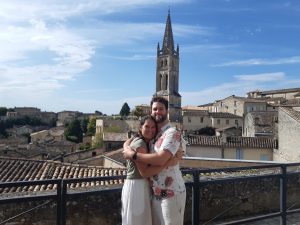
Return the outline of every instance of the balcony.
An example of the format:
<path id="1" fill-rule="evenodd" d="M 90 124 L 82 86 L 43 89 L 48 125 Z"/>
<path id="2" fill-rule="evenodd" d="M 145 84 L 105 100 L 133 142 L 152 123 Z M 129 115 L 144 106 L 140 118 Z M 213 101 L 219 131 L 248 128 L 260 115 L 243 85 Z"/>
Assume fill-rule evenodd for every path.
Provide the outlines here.
<path id="1" fill-rule="evenodd" d="M 278 164 L 215 169 L 182 169 L 186 181 L 187 193 L 187 201 L 185 213 L 185 224 L 200 225 L 219 224 L 250 224 L 254 225 L 275 224 L 297 224 L 297 216 L 300 211 L 299 207 L 300 191 L 300 174 L 299 170 L 300 162 L 291 164 Z M 26 224 L 61 225 L 72 224 L 76 225 L 97 224 L 110 225 L 121 224 L 120 212 L 121 208 L 120 196 L 122 185 L 116 184 L 126 176 L 110 176 L 108 177 L 96 177 L 77 179 L 54 179 L 34 181 L 25 181 L 0 183 L 1 196 L 0 201 L 0 224 Z M 32 190 L 38 186 L 53 185 L 55 191 L 46 191 L 21 194 L 17 192 L 18 188 L 27 187 Z M 101 187 L 94 185 L 98 182 L 108 183 Z M 80 184 L 89 183 L 89 189 L 83 185 L 80 189 Z M 5 194 L 4 194 L 4 190 L 11 190 Z M 79 184 L 77 188 L 72 188 Z"/>

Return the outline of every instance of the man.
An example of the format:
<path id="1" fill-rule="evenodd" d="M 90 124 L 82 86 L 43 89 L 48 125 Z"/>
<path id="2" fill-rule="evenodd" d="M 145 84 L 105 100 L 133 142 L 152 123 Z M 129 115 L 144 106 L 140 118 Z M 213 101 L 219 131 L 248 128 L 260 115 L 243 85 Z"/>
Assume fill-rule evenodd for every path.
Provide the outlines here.
<path id="1" fill-rule="evenodd" d="M 152 204 L 152 215 L 153 225 L 183 225 L 186 196 L 185 184 L 180 171 L 178 163 L 177 165 L 168 167 L 164 169 L 159 173 L 151 178 L 151 186 L 153 191 Z M 161 97 L 154 97 L 151 101 L 152 116 L 155 118 L 158 128 L 158 132 L 154 146 L 154 153 L 146 154 L 138 153 L 127 147 L 126 146 L 123 152 L 125 158 L 135 161 L 155 165 L 164 165 L 170 158 L 174 156 L 180 147 L 182 141 L 180 132 L 173 128 L 167 118 L 168 110 L 168 101 Z"/>

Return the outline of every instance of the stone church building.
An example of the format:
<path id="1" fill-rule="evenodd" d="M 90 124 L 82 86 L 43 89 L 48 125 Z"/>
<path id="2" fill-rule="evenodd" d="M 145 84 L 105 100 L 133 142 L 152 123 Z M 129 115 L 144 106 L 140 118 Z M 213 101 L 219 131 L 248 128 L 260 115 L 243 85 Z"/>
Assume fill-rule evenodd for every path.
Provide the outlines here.
<path id="1" fill-rule="evenodd" d="M 169 113 L 168 117 L 171 122 L 182 122 L 181 96 L 179 93 L 179 46 L 175 49 L 171 22 L 170 11 L 169 12 L 167 18 L 164 36 L 163 39 L 162 47 L 158 44 L 157 48 L 156 83 L 156 93 L 152 96 L 160 96 L 166 98 L 169 102 Z"/>

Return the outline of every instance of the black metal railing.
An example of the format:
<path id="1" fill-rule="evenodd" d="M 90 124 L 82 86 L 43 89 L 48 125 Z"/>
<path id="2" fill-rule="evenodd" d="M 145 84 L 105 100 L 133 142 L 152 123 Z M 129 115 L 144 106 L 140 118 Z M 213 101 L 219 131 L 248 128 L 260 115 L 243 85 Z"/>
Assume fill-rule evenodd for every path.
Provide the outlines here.
<path id="1" fill-rule="evenodd" d="M 200 219 L 200 196 L 201 190 L 205 185 L 214 183 L 219 184 L 236 181 L 254 180 L 268 178 L 276 178 L 280 179 L 279 185 L 280 193 L 280 209 L 277 211 L 258 216 L 241 219 L 218 224 L 244 224 L 256 221 L 264 220 L 269 218 L 280 217 L 280 221 L 281 225 L 287 225 L 287 215 L 294 213 L 300 212 L 300 209 L 287 209 L 287 176 L 294 174 L 300 174 L 298 171 L 288 171 L 288 167 L 299 167 L 300 163 L 291 163 L 289 164 L 277 164 L 253 166 L 212 169 L 182 169 L 183 175 L 187 175 L 192 176 L 192 180 L 186 181 L 186 186 L 192 188 L 192 225 L 199 225 Z M 74 196 L 97 194 L 104 194 L 108 192 L 121 192 L 122 187 L 118 187 L 102 189 L 81 191 L 70 191 L 69 186 L 74 183 L 108 181 L 124 179 L 126 176 L 111 176 L 109 177 L 98 177 L 75 179 L 57 179 L 33 181 L 3 182 L 0 183 L 0 189 L 14 187 L 19 187 L 41 185 L 47 185 L 52 184 L 57 186 L 56 191 L 48 194 L 9 197 L 0 199 L 0 204 L 9 203 L 13 203 L 25 201 L 43 200 L 47 200 L 47 202 L 40 205 L 41 206 L 52 202 L 56 202 L 56 225 L 66 225 L 66 217 L 67 201 L 69 197 Z M 258 174 L 239 177 L 234 176 L 225 178 L 218 178 L 210 180 L 201 180 L 202 174 L 224 172 L 231 172 L 255 170 L 259 170 L 260 169 L 276 169 L 276 173 L 268 174 Z M 25 213 L 29 213 L 39 207 L 38 206 L 7 219 L 0 221 L 0 225 L 4 224 L 17 218 Z M 219 218 L 217 216 L 211 219 L 211 221 L 215 221 Z"/>

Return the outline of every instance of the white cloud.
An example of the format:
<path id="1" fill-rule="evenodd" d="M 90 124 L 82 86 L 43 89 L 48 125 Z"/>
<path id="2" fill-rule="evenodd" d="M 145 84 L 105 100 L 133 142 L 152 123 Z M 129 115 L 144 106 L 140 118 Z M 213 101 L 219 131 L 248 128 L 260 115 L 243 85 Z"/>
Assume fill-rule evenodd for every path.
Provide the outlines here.
<path id="1" fill-rule="evenodd" d="M 103 15 L 114 13 L 122 11 L 128 11 L 136 8 L 145 6 L 154 5 L 170 4 L 169 0 L 119 0 L 67 0 L 63 1 L 59 0 L 46 0 L 42 1 L 36 0 L 30 0 L 30 4 L 28 1 L 16 0 L 12 0 L 8 1 L 0 1 L 0 16 L 3 21 L 20 22 L 27 21 L 29 17 L 30 19 L 39 18 L 43 18 L 49 20 L 54 19 L 62 21 L 74 16 L 78 16 L 87 13 L 94 13 L 100 16 Z M 172 4 L 181 3 L 186 2 L 186 0 L 173 0 Z"/>
<path id="2" fill-rule="evenodd" d="M 218 67 L 233 66 L 244 66 L 263 65 L 273 65 L 292 64 L 299 64 L 300 62 L 300 56 L 295 56 L 293 57 L 277 59 L 258 59 L 240 60 L 234 61 L 218 64 L 212 66 Z"/>
<path id="3" fill-rule="evenodd" d="M 252 91 L 258 89 L 264 90 L 268 90 L 269 85 L 274 83 L 280 81 L 280 85 L 284 83 L 288 86 L 287 79 L 284 73 L 280 72 L 275 73 L 270 73 L 247 75 L 239 75 L 233 76 L 237 79 L 232 82 L 225 83 L 216 86 L 210 87 L 198 92 L 182 92 L 182 99 L 183 105 L 199 105 L 213 102 L 216 100 L 223 99 L 229 96 L 233 95 L 245 97 L 247 92 Z M 283 88 L 282 86 L 278 88 Z"/>
<path id="4" fill-rule="evenodd" d="M 283 72 L 277 72 L 275 73 L 267 73 L 251 75 L 237 75 L 234 77 L 241 81 L 261 82 L 266 82 L 279 81 L 284 79 L 285 75 Z"/>

